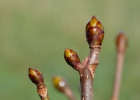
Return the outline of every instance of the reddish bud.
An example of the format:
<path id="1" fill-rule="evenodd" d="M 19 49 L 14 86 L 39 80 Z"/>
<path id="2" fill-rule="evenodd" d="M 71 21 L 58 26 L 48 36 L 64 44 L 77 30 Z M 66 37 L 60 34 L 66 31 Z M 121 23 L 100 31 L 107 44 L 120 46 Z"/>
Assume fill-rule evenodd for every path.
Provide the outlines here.
<path id="1" fill-rule="evenodd" d="M 28 70 L 30 80 L 35 84 L 38 85 L 44 83 L 44 79 L 42 75 L 38 70 L 31 68 L 29 68 L 29 72 Z"/>
<path id="2" fill-rule="evenodd" d="M 125 34 L 121 32 L 121 33 L 118 34 L 116 40 L 117 50 L 122 52 L 125 51 L 127 44 L 127 38 Z"/>
<path id="3" fill-rule="evenodd" d="M 99 20 L 94 16 L 93 16 L 91 20 L 87 23 L 86 28 L 86 38 L 89 45 L 101 45 L 104 37 L 104 31 L 103 26 Z"/>
<path id="4" fill-rule="evenodd" d="M 66 48 L 64 52 L 64 57 L 67 63 L 75 69 L 77 70 L 76 66 L 74 66 L 78 63 L 80 63 L 80 60 L 76 52 L 70 49 Z"/>

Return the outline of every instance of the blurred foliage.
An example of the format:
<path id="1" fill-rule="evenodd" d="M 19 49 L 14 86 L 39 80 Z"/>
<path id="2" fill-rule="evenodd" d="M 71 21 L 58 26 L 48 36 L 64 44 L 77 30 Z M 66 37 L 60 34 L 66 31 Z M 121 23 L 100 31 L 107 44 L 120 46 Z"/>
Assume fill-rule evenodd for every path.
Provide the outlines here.
<path id="1" fill-rule="evenodd" d="M 0 0 L 0 74 L 0 100 L 39 100 L 39 97 L 36 91 L 36 86 L 29 80 L 28 75 L 28 68 L 32 67 L 40 70 L 44 76 L 51 100 L 66 100 L 66 97 L 62 94 L 57 92 L 54 88 L 52 84 L 52 76 L 57 75 L 64 76 L 69 83 L 76 96 L 78 100 L 80 99 L 79 86 L 79 77 L 78 73 L 69 66 L 66 63 L 63 56 L 65 48 L 70 48 L 76 51 L 82 60 L 89 52 L 88 45 L 85 40 L 85 27 L 87 23 L 91 18 L 94 14 L 101 21 L 104 26 L 105 32 L 105 36 L 100 56 L 100 63 L 96 71 L 94 83 L 94 90 L 95 100 L 109 100 L 111 96 L 115 67 L 116 53 L 116 49 L 114 41 L 116 35 L 119 31 L 123 31 L 127 34 L 129 42 L 128 48 L 126 53 L 124 66 L 123 73 L 122 83 L 120 95 L 120 100 L 140 100 L 140 77 L 140 66 L 139 68 L 140 60 L 140 46 L 136 43 L 140 43 L 140 36 L 139 34 L 140 30 L 139 26 L 140 26 L 139 20 L 140 16 L 139 8 L 140 9 L 140 0 L 106 0 L 102 1 L 98 0 L 63 0 L 59 1 L 55 0 Z"/>

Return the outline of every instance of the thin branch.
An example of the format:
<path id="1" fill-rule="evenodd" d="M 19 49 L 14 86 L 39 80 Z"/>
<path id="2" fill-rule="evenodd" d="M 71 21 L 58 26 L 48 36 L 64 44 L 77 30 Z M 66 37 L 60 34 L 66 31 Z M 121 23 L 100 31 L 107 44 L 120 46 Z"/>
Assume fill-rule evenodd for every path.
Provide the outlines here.
<path id="1" fill-rule="evenodd" d="M 44 79 L 42 75 L 38 70 L 31 68 L 29 68 L 29 77 L 32 82 L 37 86 L 37 91 L 41 99 L 42 100 L 50 100 L 48 94 L 46 86 L 44 82 Z"/>
<path id="2" fill-rule="evenodd" d="M 70 49 L 66 48 L 64 53 L 64 57 L 67 63 L 73 68 L 78 71 L 80 76 L 81 96 L 81 100 L 93 100 L 93 87 L 94 73 L 97 66 L 99 62 L 98 57 L 100 52 L 101 46 L 104 36 L 104 32 L 103 27 L 100 21 L 94 16 L 93 16 L 91 20 L 87 23 L 86 30 L 86 35 L 87 41 L 89 45 L 90 48 L 90 52 L 89 56 L 85 58 L 85 60 L 81 63 L 79 58 L 76 52 Z"/>
<path id="3" fill-rule="evenodd" d="M 69 87 L 67 87 L 64 92 L 64 93 L 67 97 L 69 100 L 76 100 L 73 93 Z"/>
<path id="4" fill-rule="evenodd" d="M 116 71 L 114 83 L 114 86 L 112 95 L 112 99 L 110 100 L 119 100 L 119 94 L 121 83 L 122 74 L 123 66 L 125 51 L 127 43 L 127 41 L 126 37 L 123 33 L 119 33 L 121 34 L 118 34 L 116 41 L 117 45 L 117 56 Z"/>

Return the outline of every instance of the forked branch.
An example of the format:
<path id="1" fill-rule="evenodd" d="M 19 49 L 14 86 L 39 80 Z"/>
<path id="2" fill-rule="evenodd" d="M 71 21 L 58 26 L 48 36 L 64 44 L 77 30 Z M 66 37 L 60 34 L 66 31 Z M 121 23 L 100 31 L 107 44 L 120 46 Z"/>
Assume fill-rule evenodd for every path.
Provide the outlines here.
<path id="1" fill-rule="evenodd" d="M 91 20 L 87 23 L 86 28 L 86 38 L 89 45 L 90 51 L 89 56 L 85 58 L 86 59 L 82 62 L 80 62 L 80 60 L 76 52 L 70 49 L 66 48 L 64 53 L 64 57 L 67 63 L 73 68 L 78 71 L 80 76 L 81 92 L 81 100 L 93 100 L 93 87 L 94 73 L 97 66 L 99 62 L 98 58 L 99 56 L 100 51 L 102 42 L 104 37 L 104 30 L 102 25 L 100 21 L 94 16 L 93 16 Z"/>

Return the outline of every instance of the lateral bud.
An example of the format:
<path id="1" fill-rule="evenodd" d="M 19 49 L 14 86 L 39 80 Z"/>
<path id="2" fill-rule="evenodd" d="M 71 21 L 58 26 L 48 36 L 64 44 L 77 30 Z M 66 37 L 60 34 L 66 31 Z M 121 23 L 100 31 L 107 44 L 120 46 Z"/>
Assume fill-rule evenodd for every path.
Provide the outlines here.
<path id="1" fill-rule="evenodd" d="M 80 63 L 80 60 L 76 52 L 70 49 L 66 48 L 64 52 L 64 57 L 66 62 L 76 70 L 77 70 L 76 64 Z"/>
<path id="2" fill-rule="evenodd" d="M 87 23 L 86 28 L 86 37 L 87 41 L 90 46 L 93 45 L 100 45 L 101 46 L 104 36 L 104 30 L 103 26 L 99 20 L 94 16 L 93 16 L 91 20 Z"/>

